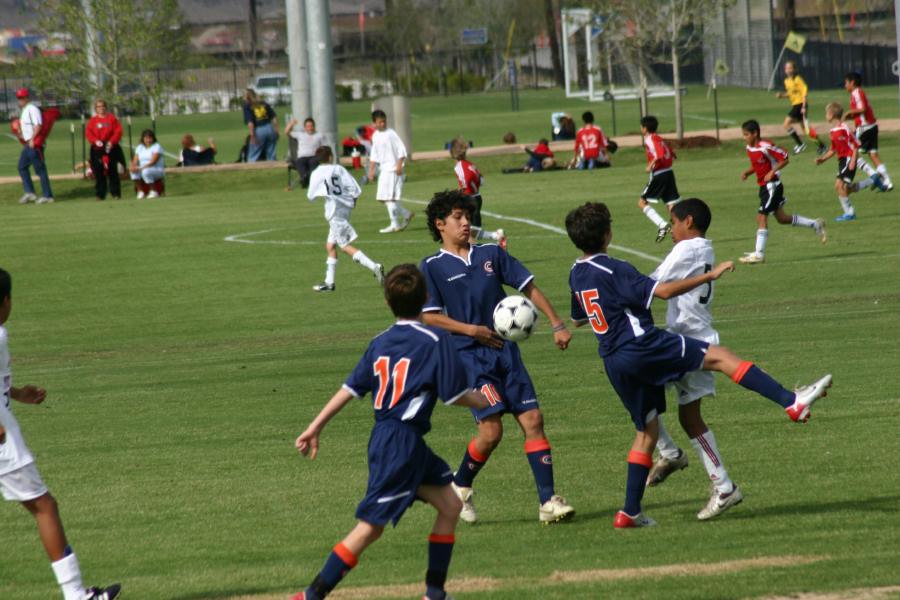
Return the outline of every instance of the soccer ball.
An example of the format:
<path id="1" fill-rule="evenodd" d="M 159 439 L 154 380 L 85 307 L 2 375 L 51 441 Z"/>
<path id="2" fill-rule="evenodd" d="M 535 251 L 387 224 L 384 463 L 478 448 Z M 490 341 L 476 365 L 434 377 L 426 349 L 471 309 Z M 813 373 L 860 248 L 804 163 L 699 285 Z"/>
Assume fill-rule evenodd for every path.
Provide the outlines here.
<path id="1" fill-rule="evenodd" d="M 515 342 L 525 341 L 531 334 L 538 318 L 538 314 L 533 303 L 523 296 L 516 295 L 506 297 L 497 304 L 493 313 L 494 330 L 504 339 Z"/>

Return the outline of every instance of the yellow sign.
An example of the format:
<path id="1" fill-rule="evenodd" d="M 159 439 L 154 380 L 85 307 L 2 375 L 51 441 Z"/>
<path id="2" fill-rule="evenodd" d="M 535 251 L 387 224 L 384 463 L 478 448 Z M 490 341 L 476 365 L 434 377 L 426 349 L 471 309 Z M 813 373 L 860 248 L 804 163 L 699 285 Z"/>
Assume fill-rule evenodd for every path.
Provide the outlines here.
<path id="1" fill-rule="evenodd" d="M 797 53 L 802 53 L 804 47 L 807 40 L 806 36 L 790 31 L 787 37 L 784 46 L 789 49 Z"/>

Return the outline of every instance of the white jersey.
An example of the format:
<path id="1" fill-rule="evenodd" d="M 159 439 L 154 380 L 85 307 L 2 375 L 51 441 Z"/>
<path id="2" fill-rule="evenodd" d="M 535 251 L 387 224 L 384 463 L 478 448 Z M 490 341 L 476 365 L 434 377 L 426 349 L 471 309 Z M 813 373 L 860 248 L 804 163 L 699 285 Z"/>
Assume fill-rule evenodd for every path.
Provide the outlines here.
<path id="1" fill-rule="evenodd" d="M 713 300 L 713 284 L 711 282 L 667 301 L 667 329 L 674 333 L 690 335 L 695 337 L 716 335 L 712 325 L 711 305 Z M 689 278 L 712 270 L 715 260 L 711 241 L 702 237 L 697 237 L 678 242 L 665 259 L 649 277 L 664 282 Z"/>
<path id="2" fill-rule="evenodd" d="M 372 141 L 372 148 L 370 160 L 378 164 L 381 172 L 390 171 L 394 171 L 399 160 L 407 157 L 407 150 L 403 142 L 398 135 L 393 129 L 388 128 L 383 131 L 376 131 L 373 136 Z"/>
<path id="3" fill-rule="evenodd" d="M 357 198 L 361 195 L 361 189 L 357 181 L 343 166 L 336 164 L 324 164 L 318 166 L 311 174 L 307 195 L 309 200 L 313 201 L 318 197 L 325 197 L 325 219 L 329 221 L 336 217 L 345 219 L 349 219 L 350 211 L 355 207 Z"/>
<path id="4" fill-rule="evenodd" d="M 9 354 L 6 329 L 0 324 L 0 424 L 5 430 L 5 441 L 0 446 L 0 476 L 16 470 L 33 463 L 34 459 L 27 446 L 21 433 L 18 423 L 11 411 L 11 404 L 10 389 L 12 385 Z"/>
<path id="5" fill-rule="evenodd" d="M 20 132 L 22 137 L 25 142 L 29 142 L 34 138 L 36 127 L 43 124 L 42 118 L 42 114 L 39 108 L 32 103 L 28 103 L 21 109 L 20 120 Z"/>

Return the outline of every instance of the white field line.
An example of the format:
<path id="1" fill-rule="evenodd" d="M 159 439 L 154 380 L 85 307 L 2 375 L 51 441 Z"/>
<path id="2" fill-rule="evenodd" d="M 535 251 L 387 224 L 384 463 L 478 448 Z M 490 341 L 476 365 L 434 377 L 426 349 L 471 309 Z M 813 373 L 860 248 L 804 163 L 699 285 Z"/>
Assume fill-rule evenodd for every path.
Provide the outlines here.
<path id="1" fill-rule="evenodd" d="M 223 241 L 230 242 L 253 244 L 319 246 L 325 243 L 324 239 L 320 240 L 259 240 L 247 239 L 255 236 L 273 232 L 286 230 L 288 228 L 275 228 L 270 229 L 227 236 Z M 398 239 L 394 236 L 388 236 L 393 239 L 368 239 L 360 245 L 367 246 L 375 244 L 382 245 L 411 244 L 429 244 L 431 240 L 421 239 Z M 531 239 L 545 239 L 556 238 L 556 236 L 544 235 L 526 235 L 522 236 L 516 236 L 514 240 Z"/>

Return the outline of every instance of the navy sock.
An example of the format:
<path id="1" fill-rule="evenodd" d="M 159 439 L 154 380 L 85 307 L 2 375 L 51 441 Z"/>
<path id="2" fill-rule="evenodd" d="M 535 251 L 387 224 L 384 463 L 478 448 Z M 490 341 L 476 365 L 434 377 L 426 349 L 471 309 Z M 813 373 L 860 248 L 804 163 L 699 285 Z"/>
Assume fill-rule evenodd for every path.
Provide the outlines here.
<path id="1" fill-rule="evenodd" d="M 539 440 L 525 440 L 525 451 L 534 476 L 540 503 L 543 504 L 549 500 L 554 494 L 554 482 L 551 450 L 549 442 L 545 439 Z"/>
<path id="2" fill-rule="evenodd" d="M 358 561 L 357 557 L 341 543 L 337 543 L 322 569 L 313 582 L 305 591 L 307 600 L 319 600 L 326 597 L 351 569 L 355 567 Z"/>
<path id="3" fill-rule="evenodd" d="M 635 451 L 630 451 L 628 459 L 628 474 L 626 488 L 626 496 L 623 511 L 630 516 L 637 516 L 641 511 L 641 503 L 650 469 L 652 465 L 652 457 L 648 454 Z"/>
<path id="4" fill-rule="evenodd" d="M 787 390 L 769 375 L 749 361 L 744 361 L 733 375 L 732 380 L 740 385 L 773 401 L 785 408 L 789 407 L 795 402 L 795 393 Z"/>
<path id="5" fill-rule="evenodd" d="M 455 535 L 442 535 L 432 534 L 429 536 L 428 567 L 426 575 L 426 597 L 430 600 L 443 600 L 447 597 L 444 589 L 455 540 Z"/>
<path id="6" fill-rule="evenodd" d="M 454 476 L 454 481 L 458 487 L 472 487 L 474 479 L 486 462 L 488 457 L 483 455 L 478 452 L 475 446 L 475 440 L 473 439 L 468 446 L 461 463 Z"/>
<path id="7" fill-rule="evenodd" d="M 794 129 L 789 129 L 789 133 L 796 143 L 798 145 L 802 144 L 802 140 Z"/>

